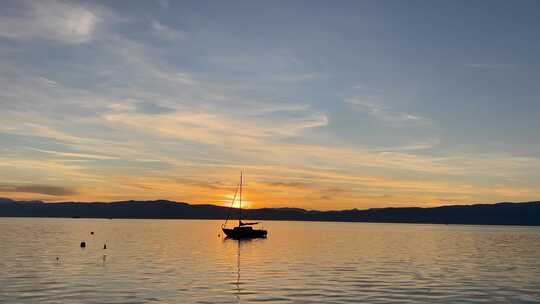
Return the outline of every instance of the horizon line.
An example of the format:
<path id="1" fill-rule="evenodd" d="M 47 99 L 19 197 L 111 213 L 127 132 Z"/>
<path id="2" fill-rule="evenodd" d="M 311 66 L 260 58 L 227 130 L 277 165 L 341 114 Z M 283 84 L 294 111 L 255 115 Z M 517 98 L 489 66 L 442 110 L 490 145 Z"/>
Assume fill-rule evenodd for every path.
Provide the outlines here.
<path id="1" fill-rule="evenodd" d="M 325 212 L 329 212 L 352 211 L 352 210 L 363 211 L 385 209 L 408 209 L 412 208 L 419 209 L 429 209 L 445 207 L 460 207 L 473 206 L 486 205 L 509 204 L 516 204 L 539 203 L 540 200 L 533 200 L 531 201 L 524 201 L 520 202 L 508 201 L 504 201 L 488 203 L 476 202 L 478 203 L 456 204 L 450 204 L 446 205 L 421 207 L 421 206 L 380 207 L 376 207 L 361 209 L 357 208 L 347 209 L 335 209 L 329 210 L 307 209 L 296 207 L 270 207 L 248 208 L 241 208 L 247 210 L 274 209 L 294 209 L 308 211 Z M 106 204 L 123 203 L 134 202 L 132 203 L 143 202 L 151 203 L 154 202 L 166 202 L 178 204 L 186 204 L 192 206 L 209 206 L 238 209 L 239 208 L 218 205 L 209 203 L 205 204 L 200 204 L 163 199 L 143 200 L 137 200 L 133 199 L 113 201 L 61 201 L 53 202 L 38 200 L 17 200 L 5 197 L 0 197 L 0 200 L 8 200 L 17 203 L 28 203 L 59 204 L 73 203 L 74 204 Z"/>

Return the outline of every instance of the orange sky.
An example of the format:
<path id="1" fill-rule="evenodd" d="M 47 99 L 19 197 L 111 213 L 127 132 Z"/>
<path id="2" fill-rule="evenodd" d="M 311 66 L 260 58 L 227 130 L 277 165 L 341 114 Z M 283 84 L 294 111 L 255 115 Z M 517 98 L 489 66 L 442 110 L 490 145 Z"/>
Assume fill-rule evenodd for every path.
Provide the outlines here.
<path id="1" fill-rule="evenodd" d="M 190 203 L 227 205 L 242 169 L 245 174 L 247 207 L 295 207 L 324 210 L 400 206 L 426 206 L 540 200 L 540 98 L 537 48 L 539 33 L 537 10 L 513 3 L 516 14 L 509 14 L 507 5 L 490 4 L 489 11 L 478 4 L 471 4 L 466 14 L 460 4 L 449 1 L 446 6 L 416 4 L 412 10 L 405 2 L 352 1 L 333 6 L 322 3 L 258 2 L 248 6 L 221 1 L 204 10 L 195 3 L 173 1 L 165 8 L 157 2 L 145 1 L 126 4 L 115 2 L 16 1 L 2 4 L 6 15 L 0 16 L 0 197 L 49 201 L 102 201 L 166 199 Z M 466 27 L 455 27 L 455 20 Z"/>

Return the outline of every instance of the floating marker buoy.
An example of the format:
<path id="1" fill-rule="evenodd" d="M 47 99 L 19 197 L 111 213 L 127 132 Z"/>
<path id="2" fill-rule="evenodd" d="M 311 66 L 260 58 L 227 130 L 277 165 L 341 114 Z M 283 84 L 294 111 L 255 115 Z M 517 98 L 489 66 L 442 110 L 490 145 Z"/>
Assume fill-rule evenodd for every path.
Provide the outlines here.
<path id="1" fill-rule="evenodd" d="M 86 244 L 84 241 L 80 243 L 80 247 L 83 248 L 87 247 L 86 246 Z"/>

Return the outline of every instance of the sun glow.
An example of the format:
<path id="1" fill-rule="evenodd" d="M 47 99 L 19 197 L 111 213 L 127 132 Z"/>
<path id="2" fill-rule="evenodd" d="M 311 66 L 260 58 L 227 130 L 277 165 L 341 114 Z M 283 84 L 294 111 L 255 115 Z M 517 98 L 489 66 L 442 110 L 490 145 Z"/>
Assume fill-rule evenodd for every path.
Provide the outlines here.
<path id="1" fill-rule="evenodd" d="M 222 195 L 226 198 L 221 200 L 222 204 L 226 206 L 227 207 L 231 207 L 231 204 L 233 208 L 240 208 L 240 201 L 238 195 L 236 198 L 233 203 L 232 200 L 234 199 L 234 195 L 232 194 L 225 194 L 227 195 Z M 246 209 L 253 205 L 253 202 L 252 202 L 248 200 L 242 199 L 242 208 Z"/>

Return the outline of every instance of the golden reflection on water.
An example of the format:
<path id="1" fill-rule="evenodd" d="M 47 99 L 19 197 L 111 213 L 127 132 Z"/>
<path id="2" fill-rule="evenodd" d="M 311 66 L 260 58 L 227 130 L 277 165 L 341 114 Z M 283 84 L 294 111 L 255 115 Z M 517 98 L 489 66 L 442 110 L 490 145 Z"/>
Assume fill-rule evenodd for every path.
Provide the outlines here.
<path id="1" fill-rule="evenodd" d="M 241 255 L 241 246 L 242 240 L 236 240 L 238 249 L 237 258 L 237 279 L 236 283 L 237 293 L 237 299 L 240 300 L 240 291 L 241 293 L 240 284 L 240 277 L 241 271 L 240 267 Z"/>
<path id="2" fill-rule="evenodd" d="M 105 220 L 83 219 L 0 219 L 0 303 L 56 303 L 60 302 L 109 303 L 186 302 L 234 303 L 255 301 L 321 303 L 365 302 L 376 303 L 458 303 L 495 302 L 540 303 L 540 229 L 528 227 L 506 227 L 480 226 L 285 222 L 265 221 L 269 234 L 268 238 L 246 241 L 224 240 L 220 230 L 221 221 L 187 220 Z M 85 250 L 78 247 L 81 241 L 88 242 Z"/>

